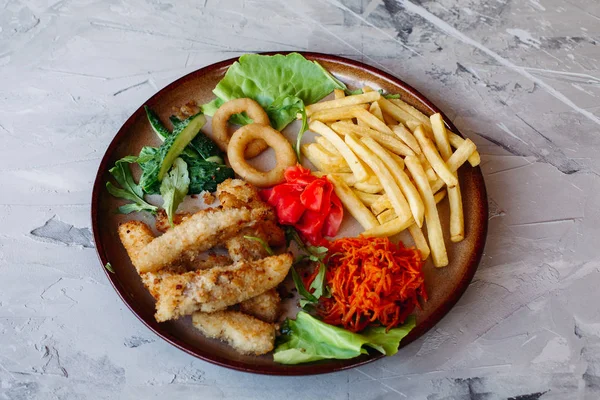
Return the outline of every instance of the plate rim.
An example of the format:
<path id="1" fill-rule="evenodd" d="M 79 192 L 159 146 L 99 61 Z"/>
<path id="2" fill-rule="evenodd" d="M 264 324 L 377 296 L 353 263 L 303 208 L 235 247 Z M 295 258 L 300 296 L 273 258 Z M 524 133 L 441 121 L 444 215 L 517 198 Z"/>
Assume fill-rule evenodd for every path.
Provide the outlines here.
<path id="1" fill-rule="evenodd" d="M 118 130 L 106 149 L 97 170 L 92 190 L 91 203 L 91 224 L 96 253 L 106 276 L 124 304 L 150 331 L 173 346 L 196 358 L 223 367 L 244 372 L 265 375 L 292 376 L 318 375 L 346 370 L 364 365 L 386 357 L 381 354 L 371 354 L 348 360 L 333 360 L 337 364 L 322 362 L 300 365 L 275 367 L 271 366 L 252 366 L 223 357 L 201 353 L 187 343 L 161 330 L 160 326 L 154 319 L 150 320 L 140 315 L 129 301 L 125 287 L 116 278 L 116 274 L 111 273 L 104 267 L 108 261 L 100 236 L 98 217 L 99 199 L 105 188 L 103 177 L 106 171 L 110 168 L 108 164 L 116 148 L 143 109 L 144 104 L 154 103 L 163 94 L 191 79 L 231 65 L 240 58 L 237 56 L 202 67 L 186 74 L 170 83 L 151 96 L 134 111 Z M 445 317 L 466 291 L 473 278 L 482 258 L 487 237 L 488 225 L 488 212 L 487 191 L 480 166 L 473 167 L 474 178 L 478 180 L 478 185 L 482 198 L 479 218 L 482 222 L 482 234 L 476 239 L 473 253 L 469 255 L 466 271 L 461 278 L 456 290 L 429 316 L 436 321 L 415 337 L 411 335 L 401 342 L 400 348 L 404 347 L 425 334 Z M 263 55 L 269 55 L 298 53 L 310 60 L 331 62 L 353 67 L 384 79 L 400 87 L 427 107 L 433 113 L 440 113 L 452 131 L 463 137 L 463 135 L 443 112 L 423 95 L 407 83 L 389 73 L 362 62 L 335 55 L 316 52 L 290 51 L 271 51 L 257 53 Z"/>

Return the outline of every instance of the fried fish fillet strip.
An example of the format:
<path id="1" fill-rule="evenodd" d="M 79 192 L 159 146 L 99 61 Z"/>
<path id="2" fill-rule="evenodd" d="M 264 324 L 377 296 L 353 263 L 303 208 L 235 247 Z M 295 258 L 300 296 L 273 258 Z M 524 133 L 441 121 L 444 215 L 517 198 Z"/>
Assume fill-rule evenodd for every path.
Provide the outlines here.
<path id="1" fill-rule="evenodd" d="M 199 312 L 194 313 L 192 319 L 193 325 L 207 337 L 218 339 L 225 341 L 239 352 L 245 354 L 261 355 L 272 351 L 274 347 L 276 329 L 274 324 L 263 322 L 258 319 L 240 312 L 234 311 L 218 311 L 210 314 Z"/>
<path id="2" fill-rule="evenodd" d="M 148 225 L 140 221 L 129 221 L 119 225 L 118 232 L 122 243 L 132 261 L 137 258 L 138 251 L 156 238 Z M 168 273 L 182 273 L 190 270 L 205 269 L 211 268 L 215 266 L 224 266 L 234 263 L 230 257 L 223 255 L 212 254 L 205 258 L 193 257 L 188 257 L 185 263 L 171 265 L 168 269 Z"/>
<path id="3" fill-rule="evenodd" d="M 266 322 L 272 323 L 278 320 L 279 314 L 279 307 L 281 300 L 279 295 L 276 289 L 271 289 L 259 295 L 244 301 L 239 304 L 240 311 Z"/>
<path id="4" fill-rule="evenodd" d="M 286 276 L 292 264 L 293 258 L 289 252 L 281 255 L 268 257 L 257 261 L 241 261 L 225 267 L 216 267 L 208 270 L 194 271 L 162 278 L 158 288 L 158 297 L 155 318 L 159 322 L 177 318 L 197 311 L 210 312 L 218 311 L 256 296 L 276 287 Z"/>
<path id="5" fill-rule="evenodd" d="M 131 260 L 134 265 L 139 272 L 153 272 L 172 265 L 184 263 L 195 260 L 199 253 L 207 250 L 237 234 L 243 228 L 254 225 L 258 221 L 263 219 L 268 211 L 268 208 L 258 208 L 251 210 L 239 208 L 240 209 L 207 209 L 194 214 L 164 234 L 156 238 L 136 252 Z"/>

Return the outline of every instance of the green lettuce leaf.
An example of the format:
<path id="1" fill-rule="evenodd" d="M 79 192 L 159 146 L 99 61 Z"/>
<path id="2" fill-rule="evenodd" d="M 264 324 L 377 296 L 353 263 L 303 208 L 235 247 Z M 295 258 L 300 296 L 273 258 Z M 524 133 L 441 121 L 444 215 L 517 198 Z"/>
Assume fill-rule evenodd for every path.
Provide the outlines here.
<path id="1" fill-rule="evenodd" d="M 156 212 L 157 207 L 147 203 L 144 199 L 144 193 L 140 185 L 136 183 L 132 175 L 129 164 L 137 162 L 138 157 L 134 156 L 127 156 L 117 161 L 114 167 L 108 170 L 120 187 L 115 185 L 109 181 L 106 183 L 106 187 L 110 194 L 115 197 L 124 199 L 132 202 L 118 208 L 119 213 L 128 214 L 126 213 L 141 211 L 148 211 L 152 213 Z"/>
<path id="2" fill-rule="evenodd" d="M 160 190 L 161 195 L 163 198 L 163 208 L 166 212 L 171 226 L 173 227 L 173 217 L 175 214 L 178 207 L 184 199 L 188 192 L 190 184 L 190 180 L 186 162 L 180 158 L 176 158 L 172 166 L 170 171 L 166 174 L 161 183 Z"/>
<path id="3" fill-rule="evenodd" d="M 225 76 L 217 85 L 213 91 L 217 98 L 211 102 L 202 106 L 203 112 L 211 117 L 221 104 L 227 101 L 238 98 L 251 98 L 258 102 L 266 111 L 275 129 L 281 130 L 296 118 L 298 99 L 305 105 L 316 103 L 337 88 L 342 89 L 346 88 L 344 84 L 336 79 L 317 63 L 309 61 L 297 53 L 291 53 L 287 55 L 277 55 L 269 56 L 253 54 L 242 55 L 239 60 L 230 66 Z M 237 114 L 231 122 L 245 124 L 249 120 L 246 116 Z"/>
<path id="4" fill-rule="evenodd" d="M 370 327 L 360 333 L 353 333 L 344 329 L 327 324 L 313 317 L 305 312 L 299 312 L 295 320 L 288 319 L 284 322 L 278 344 L 274 352 L 274 361 L 284 364 L 297 364 L 327 359 L 349 359 L 367 353 L 366 346 L 389 356 L 397 353 L 400 341 L 416 326 L 416 320 L 414 316 L 410 316 L 402 326 L 389 330 L 386 334 L 385 327 Z"/>

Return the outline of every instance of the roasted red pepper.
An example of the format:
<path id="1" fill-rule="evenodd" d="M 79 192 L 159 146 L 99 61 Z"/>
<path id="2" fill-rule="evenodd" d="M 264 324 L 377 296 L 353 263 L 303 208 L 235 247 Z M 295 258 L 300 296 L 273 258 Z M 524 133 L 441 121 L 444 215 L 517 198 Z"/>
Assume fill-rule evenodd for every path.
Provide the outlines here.
<path id="1" fill-rule="evenodd" d="M 333 189 L 333 185 L 324 177 L 318 178 L 311 174 L 310 170 L 298 165 L 287 169 L 285 173 L 286 182 L 262 191 L 261 195 L 264 200 L 275 208 L 279 223 L 294 226 L 305 240 L 313 245 L 319 245 L 324 243 L 324 236 L 335 236 L 339 229 L 343 216 L 343 207 Z"/>

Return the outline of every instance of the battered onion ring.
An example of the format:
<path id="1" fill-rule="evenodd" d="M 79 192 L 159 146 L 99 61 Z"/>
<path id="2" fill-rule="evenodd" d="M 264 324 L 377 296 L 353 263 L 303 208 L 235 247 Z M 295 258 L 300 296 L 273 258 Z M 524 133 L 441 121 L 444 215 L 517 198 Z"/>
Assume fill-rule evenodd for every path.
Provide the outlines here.
<path id="1" fill-rule="evenodd" d="M 228 121 L 232 115 L 240 113 L 245 111 L 254 123 L 270 126 L 270 121 L 264 109 L 254 100 L 247 98 L 240 98 L 231 100 L 223 104 L 215 113 L 212 119 L 212 138 L 223 151 L 227 152 L 230 139 L 228 128 Z M 252 158 L 263 152 L 268 146 L 264 140 L 256 140 L 249 144 L 245 152 L 246 158 Z"/>
<path id="2" fill-rule="evenodd" d="M 269 126 L 255 123 L 244 126 L 237 130 L 232 136 L 227 151 L 227 155 L 231 166 L 236 173 L 248 182 L 258 187 L 271 187 L 284 181 L 284 173 L 287 168 L 296 164 L 296 155 L 291 145 L 281 133 Z M 269 171 L 264 172 L 258 170 L 247 163 L 244 156 L 244 151 L 247 145 L 259 138 L 263 138 L 268 145 L 274 149 L 277 163 L 275 167 Z"/>

